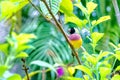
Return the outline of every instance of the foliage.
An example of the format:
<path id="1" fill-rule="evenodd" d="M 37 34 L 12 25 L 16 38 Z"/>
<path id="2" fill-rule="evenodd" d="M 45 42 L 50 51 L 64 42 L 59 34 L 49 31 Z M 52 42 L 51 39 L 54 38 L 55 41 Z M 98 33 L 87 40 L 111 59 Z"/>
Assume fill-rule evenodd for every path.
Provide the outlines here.
<path id="1" fill-rule="evenodd" d="M 9 69 L 13 67 L 14 64 L 13 61 L 19 58 L 24 58 L 28 57 L 28 54 L 25 52 L 23 51 L 30 48 L 34 48 L 32 46 L 27 44 L 29 41 L 30 43 L 30 39 L 35 38 L 36 38 L 35 35 L 31 34 L 27 34 L 23 33 L 19 34 L 19 35 L 14 32 L 12 32 L 11 35 L 8 36 L 7 41 L 6 43 L 0 44 L 0 51 L 3 53 L 0 53 L 1 54 L 5 55 L 3 56 L 5 57 L 1 56 L 0 59 L 1 57 L 0 61 L 1 59 L 0 66 L 0 70 L 3 70 L 1 71 L 0 72 L 0 77 L 3 77 L 0 79 L 15 80 L 16 80 L 17 77 L 18 80 L 22 80 L 21 76 L 17 74 L 13 74 L 8 71 Z M 9 74 L 8 76 L 6 75 Z"/>
<path id="2" fill-rule="evenodd" d="M 24 0 L 7 0 L 3 1 L 0 1 L 0 20 L 7 21 L 11 23 L 11 27 L 10 32 L 7 38 L 5 43 L 0 44 L 0 61 L 1 59 L 0 66 L 0 79 L 15 80 L 17 79 L 20 80 L 22 79 L 20 75 L 18 74 L 13 74 L 8 70 L 11 69 L 14 65 L 14 61 L 20 58 L 27 58 L 27 64 L 29 65 L 30 69 L 29 77 L 33 80 L 35 79 L 38 80 L 44 79 L 49 80 L 90 80 L 116 80 L 120 78 L 119 72 L 120 68 L 119 64 L 116 64 L 117 61 L 120 61 L 120 45 L 118 39 L 119 41 L 119 29 L 115 23 L 111 25 L 110 21 L 114 21 L 113 17 L 109 17 L 114 14 L 111 14 L 105 13 L 105 7 L 106 9 L 105 3 L 109 1 L 91 0 L 46 0 L 47 4 L 51 11 L 54 17 L 60 22 L 67 34 L 67 30 L 70 26 L 74 27 L 74 24 L 80 32 L 83 39 L 83 43 L 82 47 L 78 50 L 76 50 L 81 61 L 82 65 L 78 65 L 76 59 L 72 56 L 72 52 L 63 35 L 62 36 L 63 32 L 61 33 L 56 25 L 57 25 L 50 13 L 43 0 L 36 1 Z M 21 20 L 23 25 L 19 25 L 20 30 L 20 34 L 15 34 L 17 33 L 13 31 L 15 26 L 16 28 L 17 20 L 19 24 Z M 57 68 L 61 66 L 64 68 L 64 74 L 62 77 L 58 77 Z M 21 16 L 23 20 L 17 19 L 19 13 L 19 19 Z M 23 80 L 27 80 L 27 76 L 24 76 Z M 38 15 L 38 11 L 39 12 L 43 14 L 42 15 Z M 39 11 L 34 10 L 33 7 Z M 32 6 L 30 6 L 30 5 L 32 1 Z M 94 14 L 98 14 L 95 17 Z M 104 4 L 104 7 L 102 5 L 100 4 Z M 19 12 L 21 13 L 22 11 L 22 16 Z M 35 40 L 32 38 L 36 38 Z M 46 18 L 47 20 L 43 19 Z M 32 33 L 34 34 L 29 34 Z"/>

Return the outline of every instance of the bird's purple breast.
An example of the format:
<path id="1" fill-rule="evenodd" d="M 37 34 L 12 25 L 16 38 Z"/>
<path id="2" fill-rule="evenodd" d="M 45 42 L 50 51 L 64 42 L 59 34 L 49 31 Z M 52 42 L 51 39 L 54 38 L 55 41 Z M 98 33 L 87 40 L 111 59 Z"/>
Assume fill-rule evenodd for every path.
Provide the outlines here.
<path id="1" fill-rule="evenodd" d="M 79 40 L 81 38 L 79 34 L 71 34 L 70 36 L 69 34 L 69 39 L 72 40 Z"/>

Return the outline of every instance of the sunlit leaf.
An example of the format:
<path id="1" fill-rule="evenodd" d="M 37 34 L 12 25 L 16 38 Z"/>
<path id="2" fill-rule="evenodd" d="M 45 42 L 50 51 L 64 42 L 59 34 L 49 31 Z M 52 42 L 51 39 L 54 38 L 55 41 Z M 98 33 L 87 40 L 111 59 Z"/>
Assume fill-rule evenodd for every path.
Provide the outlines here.
<path id="1" fill-rule="evenodd" d="M 120 61 L 120 51 L 116 51 L 116 53 L 114 54 L 116 58 Z"/>
<path id="2" fill-rule="evenodd" d="M 79 66 L 75 66 L 75 70 L 76 69 L 80 70 L 84 72 L 90 76 L 92 79 L 92 74 L 89 68 L 86 67 L 82 65 L 77 65 Z"/>
<path id="3" fill-rule="evenodd" d="M 9 80 L 22 80 L 21 76 L 17 74 L 15 74 L 13 75 L 6 79 Z"/>
<path id="4" fill-rule="evenodd" d="M 101 64 L 99 65 L 103 66 L 103 65 L 107 67 L 107 68 L 111 68 L 112 67 L 111 64 L 107 61 L 109 60 L 101 62 L 100 61 Z"/>
<path id="5" fill-rule="evenodd" d="M 92 23 L 93 27 L 95 25 L 97 21 L 95 20 L 93 20 Z"/>
<path id="6" fill-rule="evenodd" d="M 0 44 L 0 51 L 1 51 L 6 55 L 8 55 L 8 48 L 9 44 L 7 43 L 3 43 L 5 44 Z"/>
<path id="7" fill-rule="evenodd" d="M 82 53 L 86 56 L 86 60 L 94 65 L 96 65 L 97 61 L 96 57 L 92 55 L 88 54 L 90 53 L 84 52 Z"/>
<path id="8" fill-rule="evenodd" d="M 52 70 L 57 73 L 56 70 L 53 66 L 53 65 L 50 64 L 46 62 L 38 60 L 32 62 L 30 63 L 38 66 L 50 68 Z"/>
<path id="9" fill-rule="evenodd" d="M 25 6 L 28 2 L 27 0 L 18 0 L 18 3 L 16 0 L 14 1 L 15 0 L 9 1 L 5 0 L 7 1 L 2 1 L 0 4 L 1 9 L 1 13 L 0 20 L 4 18 L 6 19 L 10 17 L 18 11 Z"/>
<path id="10" fill-rule="evenodd" d="M 95 19 L 92 23 L 93 27 L 94 26 L 99 24 L 110 19 L 110 16 L 104 16 L 100 17 L 97 21 Z"/>
<path id="11" fill-rule="evenodd" d="M 92 42 L 92 46 L 95 47 L 97 42 L 103 37 L 104 33 L 94 32 L 91 34 Z"/>
<path id="12" fill-rule="evenodd" d="M 68 67 L 68 70 L 71 76 L 72 75 L 75 73 L 75 68 L 73 67 Z"/>
<path id="13" fill-rule="evenodd" d="M 87 17 L 88 13 L 88 12 L 86 8 L 81 4 L 77 3 L 78 4 L 73 4 L 80 9 Z"/>
<path id="14" fill-rule="evenodd" d="M 71 0 L 62 0 L 62 2 L 60 4 L 60 11 L 66 14 L 67 15 L 71 14 L 73 11 L 73 5 Z"/>
<path id="15" fill-rule="evenodd" d="M 22 33 L 17 36 L 17 40 L 21 40 L 28 39 L 36 38 L 37 37 L 33 34 L 28 34 Z"/>
<path id="16" fill-rule="evenodd" d="M 89 80 L 89 76 L 87 75 L 82 76 L 84 77 L 84 80 Z"/>
<path id="17" fill-rule="evenodd" d="M 0 77 L 3 77 L 4 72 L 8 69 L 7 66 L 0 66 Z"/>
<path id="18" fill-rule="evenodd" d="M 108 74 L 109 75 L 111 73 L 111 69 L 106 67 L 100 67 L 99 71 L 100 69 L 100 72 L 101 80 L 105 80 Z"/>
<path id="19" fill-rule="evenodd" d="M 16 54 L 16 58 L 23 58 L 28 57 L 28 54 L 26 52 L 23 52 L 19 53 L 17 56 Z"/>
<path id="20" fill-rule="evenodd" d="M 18 35 L 17 34 L 13 32 L 12 35 L 17 39 L 18 45 L 23 45 L 29 42 L 31 38 L 32 39 L 37 37 L 33 34 L 28 34 L 22 33 Z"/>
<path id="21" fill-rule="evenodd" d="M 71 22 L 74 23 L 81 28 L 83 27 L 81 26 L 84 26 L 87 22 L 85 19 L 84 21 L 79 19 L 78 17 L 73 14 L 69 15 L 70 16 L 66 15 L 65 16 L 65 23 Z"/>
<path id="22" fill-rule="evenodd" d="M 97 4 L 92 2 L 93 1 L 89 2 L 88 2 L 86 6 L 88 11 L 89 16 L 97 6 Z"/>
<path id="23" fill-rule="evenodd" d="M 118 67 L 114 70 L 116 71 L 120 71 L 120 66 L 116 66 Z"/>
<path id="24" fill-rule="evenodd" d="M 109 52 L 105 51 L 107 52 L 103 52 L 98 55 L 97 60 L 98 61 L 102 59 L 103 57 L 108 55 L 109 54 L 111 53 Z"/>
<path id="25" fill-rule="evenodd" d="M 64 77 L 63 77 L 59 80 L 84 80 L 81 78 L 72 77 L 68 76 L 70 77 L 66 76 Z"/>
<path id="26" fill-rule="evenodd" d="M 117 74 L 113 76 L 111 80 L 119 80 L 120 79 L 120 75 L 118 74 Z"/>
<path id="27" fill-rule="evenodd" d="M 16 49 L 17 54 L 18 53 L 21 51 L 25 51 L 24 50 L 32 48 L 30 49 L 34 49 L 34 47 L 30 45 L 24 45 L 26 44 L 22 45 L 18 45 L 20 46 Z"/>

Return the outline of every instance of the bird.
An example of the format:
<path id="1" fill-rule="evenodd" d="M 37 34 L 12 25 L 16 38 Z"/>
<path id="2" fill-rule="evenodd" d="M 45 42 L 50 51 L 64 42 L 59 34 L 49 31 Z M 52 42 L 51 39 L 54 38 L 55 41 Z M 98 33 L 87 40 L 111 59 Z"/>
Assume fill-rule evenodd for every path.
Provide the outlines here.
<path id="1" fill-rule="evenodd" d="M 81 48 L 82 44 L 82 39 L 80 35 L 77 31 L 79 31 L 74 27 L 72 27 L 68 29 L 69 34 L 68 37 L 69 40 L 72 46 L 76 49 L 77 49 Z"/>

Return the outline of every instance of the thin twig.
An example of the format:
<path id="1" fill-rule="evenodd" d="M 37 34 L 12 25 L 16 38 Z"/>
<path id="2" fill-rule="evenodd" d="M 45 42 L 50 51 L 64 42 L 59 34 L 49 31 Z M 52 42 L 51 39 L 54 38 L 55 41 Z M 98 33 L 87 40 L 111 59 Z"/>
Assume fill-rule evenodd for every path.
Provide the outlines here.
<path id="1" fill-rule="evenodd" d="M 60 30 L 64 36 L 66 40 L 70 46 L 73 52 L 76 57 L 77 60 L 80 65 L 81 65 L 81 63 L 77 53 L 72 45 L 69 40 L 63 29 L 61 25 L 57 20 L 55 17 L 47 4 L 46 0 L 42 0 L 44 3 L 46 7 L 51 15 L 57 26 Z"/>
<path id="2" fill-rule="evenodd" d="M 30 80 L 29 76 L 28 71 L 29 68 L 26 67 L 26 63 L 25 59 L 22 58 L 21 60 L 23 63 L 23 70 L 24 70 L 27 77 L 27 80 Z"/>

